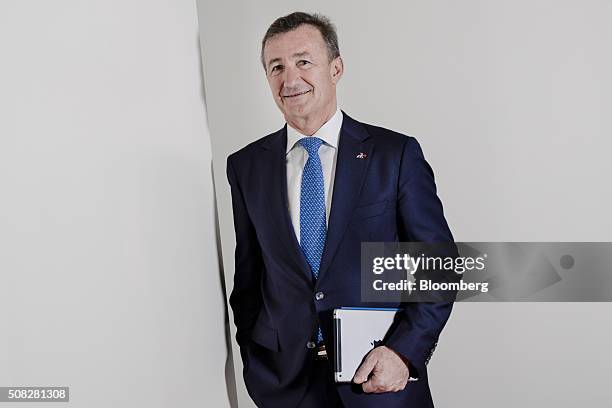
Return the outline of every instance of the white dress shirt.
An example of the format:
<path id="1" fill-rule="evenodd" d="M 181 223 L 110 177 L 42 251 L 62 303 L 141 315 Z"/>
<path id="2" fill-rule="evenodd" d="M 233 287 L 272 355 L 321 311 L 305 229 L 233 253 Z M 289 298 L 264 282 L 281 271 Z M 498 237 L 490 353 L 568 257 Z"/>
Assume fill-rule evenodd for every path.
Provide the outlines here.
<path id="1" fill-rule="evenodd" d="M 300 241 L 300 208 L 301 184 L 304 167 L 308 158 L 308 153 L 298 141 L 305 136 L 287 124 L 286 170 L 287 174 L 288 205 L 291 219 L 298 242 Z M 333 116 L 311 136 L 321 138 L 324 142 L 320 147 L 318 152 L 321 161 L 324 180 L 324 188 L 327 226 L 329 226 L 329 220 L 334 182 L 339 138 L 343 119 L 343 114 L 338 108 Z"/>

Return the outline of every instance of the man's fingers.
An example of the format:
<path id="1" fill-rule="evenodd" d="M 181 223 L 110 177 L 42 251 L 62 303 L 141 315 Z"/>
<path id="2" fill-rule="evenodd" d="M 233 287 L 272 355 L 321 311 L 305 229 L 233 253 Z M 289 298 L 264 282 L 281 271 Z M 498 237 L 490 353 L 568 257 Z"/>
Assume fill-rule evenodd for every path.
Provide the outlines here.
<path id="1" fill-rule="evenodd" d="M 353 378 L 353 382 L 357 384 L 361 384 L 367 381 L 370 374 L 374 368 L 377 362 L 377 358 L 370 352 L 356 372 Z"/>
<path id="2" fill-rule="evenodd" d="M 374 393 L 377 391 L 378 387 L 379 386 L 375 385 L 375 381 L 374 380 L 371 380 L 367 381 L 362 384 L 362 388 L 365 393 Z"/>
<path id="3" fill-rule="evenodd" d="M 367 381 L 361 384 L 362 388 L 365 393 L 381 393 L 390 391 L 392 390 L 385 386 L 375 374 Z"/>

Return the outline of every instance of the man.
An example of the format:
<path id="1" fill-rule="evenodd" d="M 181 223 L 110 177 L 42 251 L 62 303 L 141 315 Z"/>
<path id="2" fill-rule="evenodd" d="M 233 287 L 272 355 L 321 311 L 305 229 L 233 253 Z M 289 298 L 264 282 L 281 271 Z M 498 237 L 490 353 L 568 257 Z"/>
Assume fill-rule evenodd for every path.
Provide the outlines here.
<path id="1" fill-rule="evenodd" d="M 248 392 L 258 406 L 267 408 L 310 407 L 433 407 L 428 384 L 426 365 L 451 310 L 452 303 L 422 303 L 402 304 L 402 318 L 384 344 L 374 349 L 366 356 L 351 384 L 335 384 L 332 378 L 333 344 L 332 317 L 333 309 L 346 306 L 368 306 L 360 300 L 360 243 L 368 241 L 409 241 L 446 242 L 454 240 L 444 218 L 431 170 L 414 138 L 356 121 L 337 109 L 336 87 L 344 72 L 334 27 L 324 16 L 294 13 L 278 19 L 270 26 L 262 42 L 262 61 L 273 98 L 287 122 L 285 127 L 245 147 L 228 158 L 228 176 L 232 195 L 236 241 L 234 288 L 230 297 Z M 409 377 L 417 377 L 418 381 L 408 382 Z"/>

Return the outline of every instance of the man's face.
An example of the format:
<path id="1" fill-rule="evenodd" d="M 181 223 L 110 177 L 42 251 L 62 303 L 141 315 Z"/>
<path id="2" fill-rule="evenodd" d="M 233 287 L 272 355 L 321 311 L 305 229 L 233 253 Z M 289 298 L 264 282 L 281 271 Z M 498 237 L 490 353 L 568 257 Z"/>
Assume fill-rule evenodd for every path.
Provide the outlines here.
<path id="1" fill-rule="evenodd" d="M 288 122 L 321 118 L 333 114 L 336 103 L 336 84 L 339 80 L 343 72 L 342 59 L 338 57 L 330 62 L 325 42 L 319 30 L 314 26 L 303 24 L 296 29 L 273 37 L 266 42 L 264 50 L 264 59 L 266 66 L 266 76 L 275 101 Z"/>

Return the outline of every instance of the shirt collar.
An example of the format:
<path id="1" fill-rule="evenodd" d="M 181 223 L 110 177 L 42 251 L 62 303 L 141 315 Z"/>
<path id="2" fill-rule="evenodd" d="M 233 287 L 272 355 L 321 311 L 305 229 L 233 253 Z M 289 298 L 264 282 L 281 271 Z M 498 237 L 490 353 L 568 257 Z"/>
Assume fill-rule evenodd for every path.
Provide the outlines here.
<path id="1" fill-rule="evenodd" d="M 343 119 L 343 114 L 338 108 L 333 116 L 311 136 L 320 138 L 327 144 L 335 148 L 338 148 L 338 142 Z M 287 142 L 286 153 L 292 150 L 296 143 L 301 139 L 308 136 L 303 135 L 289 125 L 287 123 Z"/>

